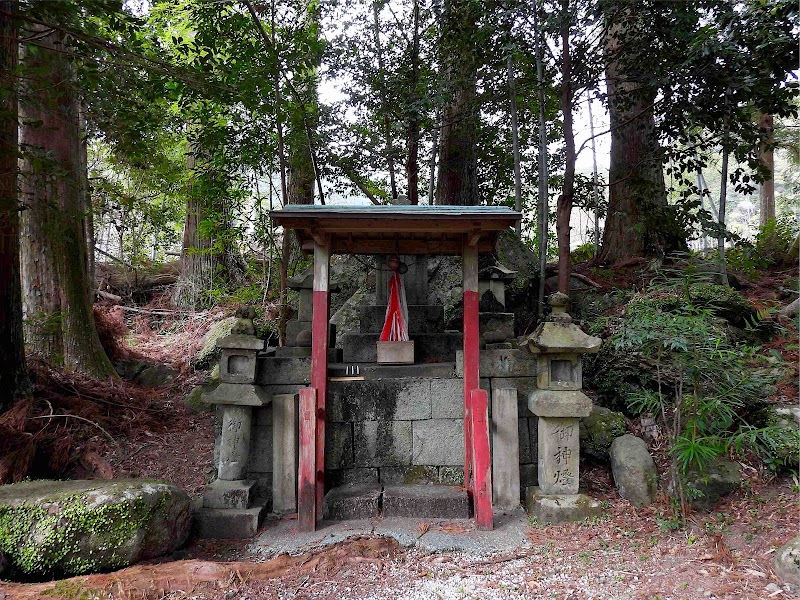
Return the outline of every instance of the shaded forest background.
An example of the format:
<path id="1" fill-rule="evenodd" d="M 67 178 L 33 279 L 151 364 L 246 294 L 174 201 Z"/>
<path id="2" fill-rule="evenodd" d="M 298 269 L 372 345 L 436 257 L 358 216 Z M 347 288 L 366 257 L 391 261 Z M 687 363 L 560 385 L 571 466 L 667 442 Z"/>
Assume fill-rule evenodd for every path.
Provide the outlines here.
<path id="1" fill-rule="evenodd" d="M 726 283 L 729 270 L 752 275 L 772 261 L 764 248 L 789 246 L 797 232 L 797 8 L 791 1 L 591 2 L 576 0 L 489 3 L 466 0 L 384 2 L 251 1 L 54 2 L 0 1 L 2 24 L 2 123 L 0 183 L 0 344 L 0 408 L 31 392 L 24 354 L 41 356 L 54 365 L 100 379 L 118 377 L 97 330 L 92 306 L 97 299 L 140 306 L 167 290 L 170 310 L 192 311 L 222 303 L 257 305 L 263 327 L 279 341 L 287 314 L 286 277 L 306 263 L 290 239 L 270 224 L 269 211 L 282 205 L 339 202 L 510 205 L 524 211 L 519 236 L 545 261 L 558 259 L 559 289 L 568 292 L 570 263 L 589 259 L 598 270 L 641 260 L 659 265 L 699 244 L 716 264 L 719 282 Z M 587 175 L 576 171 L 577 154 L 590 151 L 590 140 L 576 148 L 572 117 L 588 100 L 608 110 L 611 150 L 609 174 Z M 728 202 L 752 193 L 761 229 L 758 238 L 746 239 L 727 228 Z M 590 215 L 591 243 L 576 249 L 569 222 L 576 208 Z M 320 85 L 339 85 L 343 93 L 334 101 L 322 101 Z"/>

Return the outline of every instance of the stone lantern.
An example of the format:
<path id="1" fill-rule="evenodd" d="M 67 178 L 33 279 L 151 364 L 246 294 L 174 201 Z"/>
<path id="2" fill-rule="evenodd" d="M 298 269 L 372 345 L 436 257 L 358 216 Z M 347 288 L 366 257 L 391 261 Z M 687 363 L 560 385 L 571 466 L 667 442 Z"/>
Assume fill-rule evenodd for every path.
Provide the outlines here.
<path id="1" fill-rule="evenodd" d="M 521 345 L 537 357 L 536 389 L 529 396 L 529 409 L 538 419 L 538 487 L 528 488 L 526 496 L 527 510 L 542 523 L 554 523 L 581 520 L 599 511 L 599 504 L 586 496 L 579 494 L 579 419 L 591 414 L 592 402 L 582 391 L 582 354 L 599 352 L 602 339 L 585 334 L 573 321 L 567 312 L 568 298 L 565 294 L 555 293 L 550 298 L 552 313 L 550 319 L 539 326 Z"/>

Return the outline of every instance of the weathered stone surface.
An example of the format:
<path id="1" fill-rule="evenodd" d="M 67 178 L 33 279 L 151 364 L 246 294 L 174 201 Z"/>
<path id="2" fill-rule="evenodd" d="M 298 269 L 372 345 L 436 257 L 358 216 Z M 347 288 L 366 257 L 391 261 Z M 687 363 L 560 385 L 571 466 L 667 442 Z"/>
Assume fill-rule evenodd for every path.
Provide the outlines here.
<path id="1" fill-rule="evenodd" d="M 542 417 L 586 417 L 590 415 L 592 410 L 592 404 L 590 399 L 580 391 L 535 390 L 531 395 L 529 401 L 529 410 L 535 415 Z"/>
<path id="2" fill-rule="evenodd" d="M 434 466 L 404 466 L 400 467 L 380 467 L 380 482 L 383 484 L 414 484 L 439 483 L 439 469 Z"/>
<path id="3" fill-rule="evenodd" d="M 520 417 L 533 415 L 528 408 L 530 395 L 536 390 L 536 371 L 534 370 L 526 377 L 502 378 L 491 378 L 492 387 L 500 387 L 507 388 L 512 387 L 517 389 L 518 407 L 518 413 Z"/>
<path id="4" fill-rule="evenodd" d="M 415 343 L 415 362 L 422 362 L 453 362 L 456 351 L 463 347 L 463 335 L 459 332 L 446 332 L 440 333 L 414 333 L 409 336 Z M 368 363 L 375 362 L 377 358 L 377 342 L 379 337 L 377 333 L 350 333 L 342 336 L 341 343 L 343 351 L 343 360 L 347 363 Z"/>
<path id="5" fill-rule="evenodd" d="M 524 350 L 513 349 L 511 350 L 485 350 L 480 353 L 480 360 L 479 369 L 482 377 L 499 378 L 530 377 L 535 376 L 537 372 L 537 357 Z M 463 377 L 463 351 L 457 351 L 456 356 L 456 372 L 458 377 Z"/>
<path id="6" fill-rule="evenodd" d="M 497 343 L 506 341 L 514 338 L 514 314 L 501 312 L 499 313 L 481 312 L 479 315 L 479 330 L 481 343 Z"/>
<path id="7" fill-rule="evenodd" d="M 492 409 L 491 429 L 492 437 L 492 465 L 493 505 L 505 508 L 512 508 L 519 505 L 520 491 L 519 469 L 520 457 L 519 428 L 519 420 L 517 414 L 517 405 L 516 388 L 494 388 L 491 395 Z"/>
<path id="8" fill-rule="evenodd" d="M 270 402 L 270 397 L 260 386 L 248 384 L 221 382 L 210 391 L 202 395 L 202 400 L 208 404 L 236 405 L 241 406 L 260 407 Z"/>
<path id="9" fill-rule="evenodd" d="M 687 474 L 687 482 L 701 493 L 700 497 L 689 499 L 693 507 L 710 511 L 721 498 L 737 490 L 741 485 L 740 467 L 738 463 L 724 459 L 717 458 L 706 467 L 705 473 L 701 474 L 695 471 Z"/>
<path id="10" fill-rule="evenodd" d="M 265 341 L 252 335 L 236 334 L 231 334 L 218 339 L 217 342 L 217 348 L 226 349 L 263 350 L 265 346 Z"/>
<path id="11" fill-rule="evenodd" d="M 627 426 L 625 416 L 621 413 L 612 411 L 602 406 L 593 405 L 589 415 L 581 419 L 580 426 L 580 436 L 581 450 L 585 455 L 604 462 L 609 460 L 609 450 L 613 441 L 617 438 L 625 434 Z"/>
<path id="12" fill-rule="evenodd" d="M 201 538 L 218 539 L 243 539 L 253 537 L 256 533 L 263 517 L 264 511 L 263 506 L 246 509 L 219 509 L 203 508 L 195 512 L 195 525 L 197 536 Z"/>
<path id="13" fill-rule="evenodd" d="M 547 495 L 569 495 L 578 493 L 579 485 L 579 427 L 577 418 L 561 418 L 539 417 L 538 422 L 538 476 L 541 493 Z"/>
<path id="14" fill-rule="evenodd" d="M 249 507 L 252 493 L 255 482 L 251 480 L 243 480 L 233 481 L 215 480 L 205 487 L 203 495 L 203 507 L 207 508 L 222 509 L 245 509 Z"/>
<path id="15" fill-rule="evenodd" d="M 353 429 L 351 423 L 340 423 L 330 422 L 326 424 L 325 447 L 325 463 L 326 469 L 333 469 L 350 468 L 354 466 L 353 443 Z"/>
<path id="16" fill-rule="evenodd" d="M 602 511 L 600 503 L 586 495 L 582 494 L 555 495 L 543 494 L 539 487 L 529 487 L 526 492 L 526 509 L 529 515 L 535 518 L 539 525 L 553 525 L 571 522 L 578 522 L 600 515 Z"/>
<path id="17" fill-rule="evenodd" d="M 380 420 L 405 420 L 428 419 L 431 415 L 430 379 L 389 380 L 368 379 L 363 381 L 337 382 L 330 382 L 327 407 L 328 421 L 337 422 Z"/>
<path id="18" fill-rule="evenodd" d="M 438 468 L 438 482 L 445 485 L 464 486 L 464 470 L 462 465 L 461 467 L 455 466 L 443 466 Z"/>
<path id="19" fill-rule="evenodd" d="M 311 357 L 288 358 L 280 357 L 263 357 L 258 360 L 258 376 L 257 383 L 264 385 L 297 384 L 309 385 L 310 381 L 311 365 Z"/>
<path id="20" fill-rule="evenodd" d="M 518 428 L 519 452 L 519 460 L 520 464 L 530 463 L 533 462 L 531 451 L 531 444 L 530 439 L 528 418 L 519 418 L 517 422 Z"/>
<path id="21" fill-rule="evenodd" d="M 252 420 L 252 408 L 248 406 L 227 405 L 222 405 L 222 429 L 219 443 L 218 478 L 224 480 L 236 480 L 243 479 L 249 457 L 251 424 Z"/>
<path id="22" fill-rule="evenodd" d="M 432 418 L 445 418 L 452 419 L 463 418 L 464 411 L 463 394 L 463 379 L 433 379 L 430 383 L 430 394 L 432 405 L 432 410 L 431 414 Z"/>
<path id="23" fill-rule="evenodd" d="M 192 505 L 189 496 L 179 488 L 169 483 L 144 480 L 75 480 L 71 481 L 33 481 L 0 486 L 0 548 L 15 569 L 28 574 L 44 575 L 54 571 L 70 575 L 115 569 L 172 552 L 185 542 L 190 530 Z"/>
<path id="24" fill-rule="evenodd" d="M 412 453 L 412 464 L 417 465 L 434 465 L 438 466 L 463 465 L 464 461 L 464 443 L 463 420 L 453 419 L 432 419 L 424 421 L 414 421 L 412 427 L 413 442 Z"/>
<path id="25" fill-rule="evenodd" d="M 540 324 L 532 334 L 527 337 L 523 344 L 531 353 L 597 353 L 602 345 L 602 339 L 584 333 L 575 323 L 559 323 L 548 321 Z"/>
<path id="26" fill-rule="evenodd" d="M 273 447 L 274 443 L 273 428 L 273 407 L 271 403 L 267 406 L 253 409 L 250 446 L 250 452 L 246 474 L 246 478 L 250 478 L 250 471 L 265 472 L 271 472 L 273 461 Z"/>
<path id="27" fill-rule="evenodd" d="M 412 446 L 412 421 L 362 421 L 353 423 L 354 431 L 354 453 L 355 467 L 379 467 L 386 466 L 407 465 L 411 464 Z"/>
<path id="28" fill-rule="evenodd" d="M 273 418 L 273 458 L 272 462 L 273 482 L 273 503 L 272 510 L 276 513 L 289 513 L 297 511 L 297 488 L 298 456 L 299 446 L 298 437 L 299 429 L 298 396 L 291 394 L 273 396 L 272 408 Z"/>
<path id="29" fill-rule="evenodd" d="M 399 381 L 396 393 L 396 409 L 394 414 L 394 418 L 400 420 L 418 420 L 430 418 L 432 413 L 431 392 L 432 381 L 429 379 L 410 379 Z"/>
<path id="30" fill-rule="evenodd" d="M 646 443 L 640 438 L 630 435 L 624 435 L 615 439 L 611 445 L 610 454 L 612 474 L 620 496 L 626 499 L 636 506 L 647 506 L 653 502 L 657 489 L 657 473 L 654 461 L 649 453 Z"/>
<path id="31" fill-rule="evenodd" d="M 155 364 L 143 361 L 138 361 L 116 360 L 114 364 L 115 369 L 120 376 L 125 379 L 131 380 L 145 387 L 155 387 L 168 384 L 172 382 L 177 374 L 176 370 L 169 366 L 164 364 Z"/>
<path id="32" fill-rule="evenodd" d="M 251 384 L 255 382 L 257 365 L 256 356 L 257 352 L 254 350 L 245 350 L 234 348 L 223 348 L 220 359 L 219 367 L 219 374 L 221 381 L 228 383 L 241 384 Z"/>
<path id="33" fill-rule="evenodd" d="M 443 318 L 444 310 L 442 305 L 418 305 L 410 304 L 408 308 L 408 327 L 409 333 L 424 333 L 444 330 L 444 323 Z M 364 307 L 360 320 L 360 333 L 379 333 L 383 328 L 386 312 L 386 304 L 382 305 L 372 305 Z"/>
<path id="34" fill-rule="evenodd" d="M 323 504 L 323 514 L 325 519 L 336 520 L 369 519 L 378 517 L 380 513 L 380 503 L 382 486 L 376 485 L 363 484 L 342 486 L 331 489 L 325 496 Z"/>
<path id="35" fill-rule="evenodd" d="M 350 468 L 348 469 L 336 469 L 326 470 L 325 476 L 326 480 L 326 487 L 333 488 L 350 485 L 361 484 L 371 484 L 376 485 L 381 482 L 378 468 Z"/>
<path id="36" fill-rule="evenodd" d="M 383 495 L 383 517 L 447 518 L 469 518 L 469 504 L 466 492 L 456 487 L 436 485 L 385 485 Z"/>
<path id="37" fill-rule="evenodd" d="M 800 537 L 796 537 L 779 548 L 776 553 L 775 560 L 775 572 L 785 581 L 794 587 L 796 591 L 800 591 Z"/>
<path id="38" fill-rule="evenodd" d="M 537 466 L 536 464 L 520 464 L 520 475 L 521 489 L 525 490 L 531 487 L 538 485 Z"/>

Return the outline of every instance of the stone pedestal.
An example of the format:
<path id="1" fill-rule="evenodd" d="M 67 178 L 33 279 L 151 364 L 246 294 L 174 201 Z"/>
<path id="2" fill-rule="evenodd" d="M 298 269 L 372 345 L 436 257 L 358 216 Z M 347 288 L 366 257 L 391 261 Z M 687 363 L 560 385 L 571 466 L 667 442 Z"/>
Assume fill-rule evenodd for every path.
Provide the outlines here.
<path id="1" fill-rule="evenodd" d="M 538 359 L 536 388 L 529 397 L 529 409 L 538 419 L 538 486 L 526 489 L 526 510 L 542 524 L 582 520 L 599 512 L 599 503 L 579 493 L 579 420 L 591 414 L 591 400 L 581 392 L 582 374 L 580 353 L 599 351 L 601 340 L 586 334 L 573 324 L 566 310 L 567 296 L 556 293 L 551 298 L 553 313 L 550 321 L 541 324 L 523 344 Z"/>

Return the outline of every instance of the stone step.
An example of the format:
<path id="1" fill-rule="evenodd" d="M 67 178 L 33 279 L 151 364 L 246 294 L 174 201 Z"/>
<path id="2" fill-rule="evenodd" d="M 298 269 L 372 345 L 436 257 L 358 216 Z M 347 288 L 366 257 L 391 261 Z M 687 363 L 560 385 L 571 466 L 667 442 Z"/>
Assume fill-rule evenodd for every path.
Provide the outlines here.
<path id="1" fill-rule="evenodd" d="M 327 520 L 347 520 L 376 518 L 380 516 L 380 503 L 382 487 L 368 484 L 342 486 L 331 489 L 325 496 L 323 504 L 323 518 Z"/>
<path id="2" fill-rule="evenodd" d="M 256 533 L 265 513 L 264 507 L 255 507 L 247 509 L 227 509 L 201 508 L 194 513 L 194 519 L 197 536 L 201 538 L 220 539 L 241 539 L 253 537 Z"/>
<path id="3" fill-rule="evenodd" d="M 452 362 L 455 358 L 455 353 L 463 348 L 463 336 L 461 332 L 445 332 L 441 333 L 413 334 L 408 335 L 415 343 L 415 363 L 434 362 Z M 377 359 L 377 344 L 379 333 L 349 333 L 341 336 L 341 344 L 343 351 L 343 363 L 375 363 Z"/>
<path id="4" fill-rule="evenodd" d="M 444 331 L 444 307 L 440 305 L 408 305 L 408 325 L 410 333 L 418 333 Z M 360 318 L 360 333 L 379 333 L 384 326 L 386 311 L 386 305 L 370 305 L 362 308 Z"/>
<path id="5" fill-rule="evenodd" d="M 354 484 L 333 488 L 326 494 L 323 506 L 323 512 L 325 520 L 345 520 L 368 519 L 383 517 L 410 517 L 419 518 L 466 519 L 470 518 L 468 497 L 466 491 L 459 487 L 430 484 L 414 485 L 394 484 L 385 486 L 370 484 Z"/>
<path id="6" fill-rule="evenodd" d="M 392 517 L 438 518 L 449 519 L 461 518 L 466 519 L 470 518 L 468 497 L 466 491 L 459 487 L 436 485 L 385 485 L 383 493 L 383 517 Z"/>

